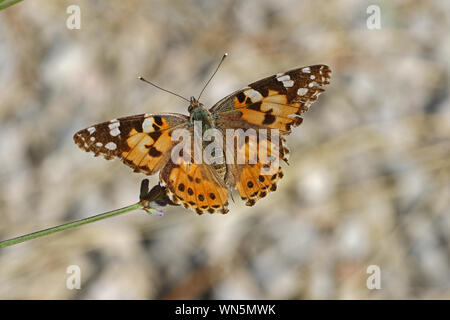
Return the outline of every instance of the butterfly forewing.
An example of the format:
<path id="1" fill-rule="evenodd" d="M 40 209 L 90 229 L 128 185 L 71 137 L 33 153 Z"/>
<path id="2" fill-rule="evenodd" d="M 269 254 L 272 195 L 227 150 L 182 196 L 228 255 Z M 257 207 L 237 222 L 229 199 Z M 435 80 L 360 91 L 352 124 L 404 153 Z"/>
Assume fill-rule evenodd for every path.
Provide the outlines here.
<path id="1" fill-rule="evenodd" d="M 107 159 L 111 159 L 117 157 L 137 172 L 142 172 L 149 175 L 153 174 L 161 169 L 170 156 L 170 151 L 174 145 L 171 138 L 172 131 L 177 128 L 182 128 L 186 126 L 188 117 L 183 115 L 173 114 L 161 114 L 159 115 L 147 114 L 133 116 L 115 119 L 110 121 L 98 124 L 77 132 L 74 136 L 75 143 L 82 149 L 89 152 L 93 152 L 95 156 L 102 155 Z"/>
<path id="2" fill-rule="evenodd" d="M 298 126 L 303 120 L 297 116 L 308 110 L 310 104 L 317 100 L 318 95 L 325 90 L 321 87 L 329 83 L 331 71 L 328 66 L 322 65 L 315 65 L 313 66 L 305 67 L 292 70 L 259 80 L 221 100 L 209 110 L 214 114 L 218 126 L 239 127 L 249 127 L 253 126 L 277 129 L 286 134 L 290 133 L 291 126 Z"/>

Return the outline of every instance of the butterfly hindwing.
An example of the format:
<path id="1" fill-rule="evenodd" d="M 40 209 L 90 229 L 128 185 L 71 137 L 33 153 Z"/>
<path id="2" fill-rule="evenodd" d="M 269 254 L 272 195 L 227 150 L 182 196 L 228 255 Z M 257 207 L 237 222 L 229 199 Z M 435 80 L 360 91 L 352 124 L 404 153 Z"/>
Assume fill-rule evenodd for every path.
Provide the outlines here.
<path id="1" fill-rule="evenodd" d="M 161 171 L 160 176 L 161 184 L 167 188 L 168 195 L 174 203 L 180 204 L 187 208 L 191 209 L 199 214 L 207 212 L 212 213 L 218 212 L 223 213 L 228 213 L 228 192 L 226 187 L 215 174 L 211 167 L 207 165 L 182 162 L 178 164 L 169 161 L 166 166 Z"/>
<path id="2" fill-rule="evenodd" d="M 270 192 L 276 191 L 277 187 L 277 181 L 283 177 L 283 173 L 280 166 L 275 174 L 264 174 L 264 166 L 260 163 L 253 165 L 237 165 L 236 167 L 239 177 L 236 182 L 236 188 L 242 200 L 246 201 L 246 205 L 251 206 L 258 200 L 265 197 Z"/>
<path id="3" fill-rule="evenodd" d="M 171 135 L 172 131 L 176 128 L 182 128 L 186 126 L 188 118 L 187 116 L 176 114 L 144 114 L 116 119 L 110 121 L 98 124 L 77 132 L 74 136 L 75 143 L 82 149 L 89 152 L 93 152 L 95 156 L 102 155 L 107 159 L 111 159 L 117 157 L 137 172 L 141 172 L 150 175 L 160 170 L 170 157 L 170 151 L 173 146 Z"/>
<path id="4" fill-rule="evenodd" d="M 235 152 L 236 158 L 232 163 L 227 164 L 227 173 L 226 178 L 227 184 L 236 188 L 242 200 L 246 201 L 246 205 L 253 206 L 257 200 L 263 198 L 271 192 L 276 191 L 278 180 L 284 176 L 280 166 L 279 161 L 284 159 L 287 163 L 288 151 L 283 142 L 285 141 L 283 137 L 276 138 L 270 135 L 261 137 L 257 135 L 244 140 L 242 144 L 236 144 Z M 238 158 L 242 159 L 240 163 Z"/>

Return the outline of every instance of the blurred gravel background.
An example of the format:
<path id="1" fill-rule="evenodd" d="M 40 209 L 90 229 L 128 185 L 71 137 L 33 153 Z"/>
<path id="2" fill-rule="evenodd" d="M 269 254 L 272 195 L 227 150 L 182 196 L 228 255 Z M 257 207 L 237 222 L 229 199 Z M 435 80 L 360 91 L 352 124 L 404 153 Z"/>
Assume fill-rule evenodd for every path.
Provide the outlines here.
<path id="1" fill-rule="evenodd" d="M 450 113 L 449 90 L 450 46 L 450 1 L 443 1 L 259 1 L 24 1 L 0 13 L 0 240 L 132 204 L 137 200 L 140 182 L 144 177 L 117 161 L 106 161 L 77 149 L 71 137 L 79 129 L 117 117 L 147 112 L 187 112 L 187 103 L 136 80 L 139 74 L 186 96 L 197 94 L 224 52 L 231 54 L 205 93 L 202 101 L 208 106 L 234 90 L 263 77 L 310 64 L 325 63 L 333 69 L 331 84 L 306 115 L 304 123 L 287 139 L 292 155 L 277 192 L 248 208 L 238 199 L 227 215 L 198 215 L 172 206 L 163 218 L 136 212 L 76 229 L 0 250 L 0 298 L 51 299 L 210 299 L 309 299 L 450 298 Z M 82 290 L 66 289 L 67 266 L 78 265 L 82 272 Z M 73 3 L 81 7 L 81 30 L 66 29 L 67 7 Z M 381 6 L 381 30 L 368 30 L 366 9 L 371 3 Z M 367 266 L 378 265 L 381 270 L 381 290 L 369 290 L 366 286 Z M 150 178 L 151 185 L 158 183 L 156 176 Z"/>

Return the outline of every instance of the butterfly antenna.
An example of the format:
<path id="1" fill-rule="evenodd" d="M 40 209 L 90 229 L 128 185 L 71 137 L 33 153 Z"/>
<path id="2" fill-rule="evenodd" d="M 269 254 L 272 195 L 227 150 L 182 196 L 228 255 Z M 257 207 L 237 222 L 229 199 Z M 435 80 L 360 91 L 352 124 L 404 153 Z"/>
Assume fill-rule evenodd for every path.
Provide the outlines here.
<path id="1" fill-rule="evenodd" d="M 209 79 L 201 91 L 199 95 L 197 100 L 200 100 L 200 98 L 202 94 L 214 76 L 217 72 L 225 58 L 228 56 L 228 53 L 225 53 L 219 63 L 214 72 Z"/>
<path id="2" fill-rule="evenodd" d="M 147 80 L 140 76 L 139 75 L 138 79 L 155 87 L 163 91 L 167 92 L 180 98 L 189 102 L 190 102 L 190 100 L 178 94 L 163 88 Z"/>

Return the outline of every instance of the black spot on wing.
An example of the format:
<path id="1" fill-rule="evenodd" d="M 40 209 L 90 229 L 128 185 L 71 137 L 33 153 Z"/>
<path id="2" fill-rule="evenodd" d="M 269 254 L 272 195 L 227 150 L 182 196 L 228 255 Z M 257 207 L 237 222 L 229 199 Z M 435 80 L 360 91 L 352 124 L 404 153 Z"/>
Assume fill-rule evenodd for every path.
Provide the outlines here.
<path id="1" fill-rule="evenodd" d="M 243 92 L 239 92 L 236 96 L 236 97 L 240 103 L 244 102 L 245 98 L 246 100 L 246 96 Z"/>
<path id="2" fill-rule="evenodd" d="M 259 111 L 261 110 L 261 106 L 262 102 L 260 101 L 255 103 L 254 103 L 248 106 L 247 109 L 249 109 Z"/>
<path id="3" fill-rule="evenodd" d="M 160 126 L 161 126 L 163 122 L 162 123 L 162 118 L 159 116 L 154 116 L 154 120 L 157 125 Z"/>
<path id="4" fill-rule="evenodd" d="M 276 118 L 275 116 L 269 113 L 266 113 L 264 117 L 263 124 L 268 125 L 269 125 L 275 122 Z"/>
<path id="5" fill-rule="evenodd" d="M 151 132 L 147 134 L 154 140 L 152 141 L 157 141 L 158 139 L 162 134 L 162 132 L 160 131 L 153 131 L 155 132 Z"/>
<path id="6" fill-rule="evenodd" d="M 154 147 L 151 147 L 149 151 L 149 155 L 153 157 L 158 157 L 162 155 L 162 152 L 161 152 Z"/>

